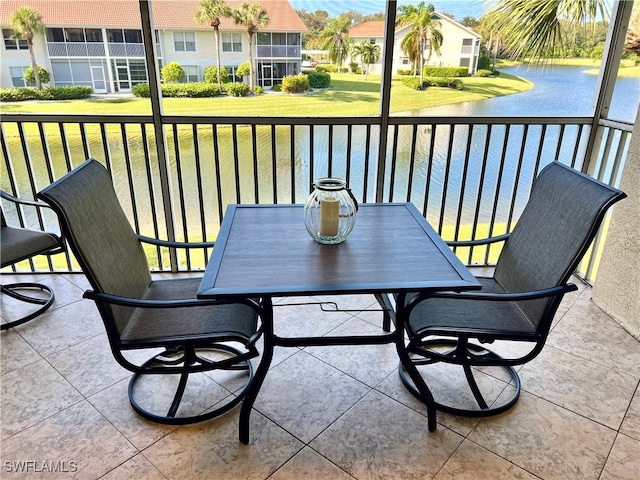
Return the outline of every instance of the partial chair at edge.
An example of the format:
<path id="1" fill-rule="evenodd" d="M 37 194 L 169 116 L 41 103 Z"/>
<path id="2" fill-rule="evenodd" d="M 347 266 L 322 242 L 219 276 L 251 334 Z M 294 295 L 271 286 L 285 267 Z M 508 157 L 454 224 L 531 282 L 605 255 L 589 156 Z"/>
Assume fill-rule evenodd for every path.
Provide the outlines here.
<path id="1" fill-rule="evenodd" d="M 554 315 L 565 293 L 578 289 L 569 280 L 592 242 L 608 209 L 627 195 L 618 190 L 555 161 L 543 169 L 536 179 L 528 203 L 511 233 L 485 240 L 450 242 L 450 247 L 466 247 L 505 242 L 492 278 L 478 278 L 482 286 L 481 291 L 461 293 L 412 293 L 398 295 L 396 299 L 396 327 L 406 329 L 409 341 L 400 353 L 402 364 L 399 373 L 404 384 L 413 395 L 439 410 L 456 415 L 478 417 L 495 415 L 506 411 L 517 402 L 520 392 L 520 380 L 513 366 L 524 364 L 537 356 L 545 344 Z M 434 364 L 438 362 L 454 364 L 462 367 L 477 408 L 441 403 L 434 397 L 416 366 Z M 505 368 L 516 390 L 509 400 L 492 406 L 484 397 L 474 375 L 475 368 L 484 366 Z M 515 358 L 503 358 L 484 346 L 497 340 L 529 343 L 528 352 Z M 428 427 L 435 430 L 435 417 Z"/>
<path id="2" fill-rule="evenodd" d="M 1 264 L 2 268 L 13 265 L 21 261 L 29 259 L 38 255 L 54 255 L 65 250 L 63 238 L 48 231 L 30 229 L 8 225 L 3 209 L 0 209 L 1 224 L 0 235 L 1 249 L 0 247 Z M 0 325 L 0 330 L 5 330 L 25 323 L 35 318 L 47 310 L 53 303 L 55 299 L 55 293 L 49 286 L 31 282 L 21 282 L 12 284 L 0 285 L 1 292 L 17 300 L 42 306 L 31 313 L 20 318 Z M 18 198 L 0 190 L 0 198 L 14 204 L 18 210 L 23 206 L 37 208 L 50 208 L 47 204 Z M 29 295 L 29 291 L 39 290 L 46 293 L 46 295 Z"/>

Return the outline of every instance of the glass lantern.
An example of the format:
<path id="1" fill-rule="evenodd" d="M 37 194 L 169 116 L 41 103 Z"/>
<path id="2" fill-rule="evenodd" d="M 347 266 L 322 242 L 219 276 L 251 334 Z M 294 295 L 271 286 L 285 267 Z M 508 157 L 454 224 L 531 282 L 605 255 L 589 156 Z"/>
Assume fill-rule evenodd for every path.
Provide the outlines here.
<path id="1" fill-rule="evenodd" d="M 304 207 L 305 221 L 306 228 L 311 237 L 316 241 L 323 244 L 338 244 L 345 240 L 354 227 L 358 208 L 357 201 L 343 179 L 330 177 L 316 180 L 313 191 L 310 195 Z"/>

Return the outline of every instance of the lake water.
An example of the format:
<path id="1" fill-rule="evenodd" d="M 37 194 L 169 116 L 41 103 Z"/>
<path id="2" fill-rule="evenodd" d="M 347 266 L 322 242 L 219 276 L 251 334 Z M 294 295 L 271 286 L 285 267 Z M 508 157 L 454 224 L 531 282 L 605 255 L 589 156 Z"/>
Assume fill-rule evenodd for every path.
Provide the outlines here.
<path id="1" fill-rule="evenodd" d="M 522 77 L 534 83 L 534 87 L 526 92 L 483 100 L 436 107 L 421 110 L 422 115 L 487 116 L 590 116 L 592 107 L 597 80 L 597 75 L 584 73 L 589 67 L 563 66 L 551 67 L 513 67 L 500 69 L 503 72 Z M 612 104 L 608 117 L 613 119 L 634 122 L 640 101 L 640 77 L 619 77 L 616 83 Z"/>

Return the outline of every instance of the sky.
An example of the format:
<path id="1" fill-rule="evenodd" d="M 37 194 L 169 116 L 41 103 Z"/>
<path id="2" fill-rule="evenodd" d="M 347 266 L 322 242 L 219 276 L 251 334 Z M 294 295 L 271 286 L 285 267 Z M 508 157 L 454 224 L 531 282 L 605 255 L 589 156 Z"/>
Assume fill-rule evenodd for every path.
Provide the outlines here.
<path id="1" fill-rule="evenodd" d="M 345 11 L 352 10 L 365 14 L 380 12 L 385 11 L 385 0 L 289 0 L 290 4 L 296 9 L 304 9 L 309 12 L 313 12 L 317 10 L 327 10 L 332 18 Z M 425 3 L 429 3 L 433 4 L 436 10 L 454 15 L 456 19 L 460 20 L 467 16 L 471 16 L 479 19 L 487 8 L 487 2 L 483 0 L 425 0 Z M 419 0 L 399 0 L 400 5 L 407 3 L 417 4 Z"/>

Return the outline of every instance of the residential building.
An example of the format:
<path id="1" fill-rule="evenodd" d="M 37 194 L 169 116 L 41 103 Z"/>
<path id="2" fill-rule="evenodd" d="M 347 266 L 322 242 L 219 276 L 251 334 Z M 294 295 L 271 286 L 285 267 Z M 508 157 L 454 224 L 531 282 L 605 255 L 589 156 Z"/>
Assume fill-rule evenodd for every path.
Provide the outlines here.
<path id="1" fill-rule="evenodd" d="M 4 0 L 0 5 L 0 21 L 3 33 L 2 64 L 0 71 L 0 87 L 5 88 L 25 86 L 23 78 L 24 69 L 31 65 L 26 41 L 13 39 L 10 24 L 11 13 L 25 5 L 40 13 L 45 29 L 44 35 L 37 35 L 33 41 L 36 61 L 51 73 L 51 85 L 89 85 L 98 93 L 129 92 L 135 84 L 147 81 L 139 6 L 138 0 L 122 0 L 106 2 L 95 0 Z M 185 81 L 202 81 L 205 68 L 216 64 L 216 47 L 213 27 L 196 22 L 195 16 L 200 4 L 199 0 L 156 0 L 152 3 L 157 56 L 161 65 L 177 61 L 186 71 Z M 267 87 L 280 82 L 284 75 L 299 73 L 301 60 L 301 36 L 307 29 L 287 0 L 259 0 L 269 16 L 269 23 L 257 32 L 254 42 L 254 64 L 258 84 Z M 249 59 L 247 35 L 244 26 L 234 24 L 231 18 L 223 18 L 220 25 L 221 39 L 221 64 L 234 76 L 235 68 Z M 241 1 L 228 1 L 230 8 L 240 7 Z"/>
<path id="2" fill-rule="evenodd" d="M 430 50 L 430 45 L 425 52 L 425 65 L 438 66 L 464 66 L 469 68 L 469 74 L 473 75 L 477 70 L 477 66 L 480 47 L 481 36 L 477 33 L 444 14 L 434 11 L 431 18 L 440 23 L 440 30 L 443 36 L 443 42 L 439 53 Z M 369 73 L 381 74 L 383 65 L 384 27 L 384 21 L 369 21 L 356 26 L 349 30 L 349 35 L 356 45 L 366 40 L 381 47 L 381 55 L 377 62 L 369 66 Z M 408 25 L 398 25 L 395 29 L 395 34 L 392 70 L 394 74 L 399 70 L 407 70 L 412 68 L 409 58 L 402 50 L 401 45 L 402 41 L 412 28 Z M 359 62 L 359 59 L 353 60 Z"/>

